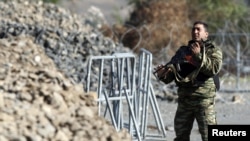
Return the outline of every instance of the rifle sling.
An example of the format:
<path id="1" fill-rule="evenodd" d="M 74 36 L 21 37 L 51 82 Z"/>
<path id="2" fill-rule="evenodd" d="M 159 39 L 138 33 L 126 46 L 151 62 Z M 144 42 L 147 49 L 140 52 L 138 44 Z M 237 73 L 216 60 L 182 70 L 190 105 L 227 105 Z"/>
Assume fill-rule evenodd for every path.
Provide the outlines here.
<path id="1" fill-rule="evenodd" d="M 205 53 L 205 45 L 203 45 L 202 59 L 202 63 L 201 63 L 200 67 L 199 67 L 192 72 L 184 78 L 180 75 L 178 73 L 174 65 L 173 64 L 169 64 L 168 67 L 171 68 L 175 76 L 177 82 L 188 82 L 192 81 L 190 82 L 194 83 L 194 81 L 199 73 L 201 68 L 204 64 L 206 54 Z M 220 82 L 218 74 L 213 77 L 214 83 L 216 87 L 217 90 L 221 89 L 220 88 Z"/>

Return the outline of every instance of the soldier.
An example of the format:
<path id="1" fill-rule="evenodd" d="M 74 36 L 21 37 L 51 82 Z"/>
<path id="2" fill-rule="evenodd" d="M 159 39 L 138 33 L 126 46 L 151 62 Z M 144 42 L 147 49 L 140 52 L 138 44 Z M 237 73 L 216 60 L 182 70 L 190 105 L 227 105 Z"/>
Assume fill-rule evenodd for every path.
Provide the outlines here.
<path id="1" fill-rule="evenodd" d="M 155 68 L 155 74 L 159 79 L 167 84 L 173 81 L 175 82 L 178 88 L 177 92 L 178 94 L 178 104 L 174 120 L 174 127 L 176 135 L 174 141 L 190 141 L 190 136 L 195 118 L 198 124 L 199 131 L 201 135 L 202 141 L 208 141 L 208 125 L 213 125 L 217 124 L 216 118 L 215 107 L 215 100 L 216 92 L 219 86 L 215 87 L 219 84 L 217 75 L 221 69 L 222 65 L 222 53 L 221 49 L 213 45 L 209 39 L 208 25 L 201 21 L 196 21 L 193 25 L 192 32 L 191 30 L 192 40 L 189 41 L 187 46 L 181 46 L 176 53 L 172 58 L 168 64 L 164 65 L 160 65 Z"/>

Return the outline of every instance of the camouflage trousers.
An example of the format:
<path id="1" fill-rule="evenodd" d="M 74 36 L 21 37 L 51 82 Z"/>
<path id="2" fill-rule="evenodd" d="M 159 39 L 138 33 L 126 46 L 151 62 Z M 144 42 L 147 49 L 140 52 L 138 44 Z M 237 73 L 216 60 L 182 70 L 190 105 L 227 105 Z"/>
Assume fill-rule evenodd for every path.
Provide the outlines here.
<path id="1" fill-rule="evenodd" d="M 215 111 L 214 102 L 214 98 L 203 99 L 195 98 L 179 98 L 178 103 L 178 105 L 174 121 L 174 125 L 176 136 L 177 137 L 173 140 L 176 141 L 190 141 L 190 136 L 194 121 L 196 119 L 198 125 L 199 131 L 201 135 L 202 141 L 208 141 L 208 125 L 213 125 L 217 124 Z"/>

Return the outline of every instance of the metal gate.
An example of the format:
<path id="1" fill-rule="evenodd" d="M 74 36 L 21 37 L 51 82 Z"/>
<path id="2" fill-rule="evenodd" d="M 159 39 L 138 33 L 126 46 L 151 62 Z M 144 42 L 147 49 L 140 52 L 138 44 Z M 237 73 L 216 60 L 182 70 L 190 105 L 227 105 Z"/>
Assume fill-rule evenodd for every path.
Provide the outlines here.
<path id="1" fill-rule="evenodd" d="M 132 136 L 134 140 L 165 140 L 166 134 L 164 124 L 162 120 L 160 111 L 155 97 L 153 88 L 150 81 L 151 76 L 152 54 L 145 49 L 141 49 L 138 62 L 134 54 L 128 53 L 117 53 L 110 56 L 91 56 L 88 63 L 88 72 L 87 77 L 86 92 L 96 91 L 98 95 L 98 114 L 104 117 L 111 122 L 117 131 L 126 128 Z M 149 118 L 155 119 L 155 126 L 158 128 L 157 133 L 153 134 L 147 130 L 148 122 Z M 149 107 L 151 109 L 153 117 L 149 117 Z"/>

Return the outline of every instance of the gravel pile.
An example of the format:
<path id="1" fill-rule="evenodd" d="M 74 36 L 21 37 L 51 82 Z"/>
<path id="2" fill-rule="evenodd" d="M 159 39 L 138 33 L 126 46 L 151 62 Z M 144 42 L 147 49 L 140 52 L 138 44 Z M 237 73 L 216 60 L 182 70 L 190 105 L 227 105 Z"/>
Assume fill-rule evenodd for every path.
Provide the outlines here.
<path id="1" fill-rule="evenodd" d="M 12 36 L 28 35 L 34 37 L 34 43 L 41 45 L 44 49 L 47 55 L 52 58 L 56 65 L 61 70 L 69 77 L 74 81 L 78 83 L 81 82 L 81 83 L 85 82 L 84 77 L 87 72 L 86 71 L 87 60 L 90 55 L 109 55 L 117 51 L 122 52 L 130 52 L 128 48 L 126 48 L 119 44 L 114 43 L 111 39 L 105 37 L 99 32 L 94 28 L 96 24 L 92 27 L 90 27 L 90 20 L 82 19 L 65 10 L 54 5 L 48 4 L 42 4 L 30 2 L 22 2 L 22 0 L 18 0 L 18 2 L 9 1 L 0 5 L 1 9 L 0 16 L 1 17 L 0 24 L 0 38 L 8 38 Z M 28 12 L 26 13 L 25 9 L 30 9 L 27 7 L 30 7 L 36 11 L 35 9 L 41 9 L 40 12 Z M 22 22 L 23 17 L 28 17 L 26 22 Z M 62 24 L 57 21 L 63 21 L 67 21 Z M 84 23 L 88 23 L 85 28 Z M 8 15 L 11 15 L 11 18 L 8 18 Z M 25 13 L 21 14 L 23 10 Z"/>
<path id="2" fill-rule="evenodd" d="M 88 20 L 73 14 L 66 10 L 51 4 L 45 4 L 40 1 L 14 0 L 12 1 L 0 2 L 0 93 L 0 141 L 15 141 L 13 140 L 28 141 L 70 141 L 88 140 L 95 141 L 127 141 L 131 140 L 130 135 L 124 130 L 116 132 L 112 125 L 102 118 L 97 115 L 97 108 L 92 95 L 84 93 L 83 88 L 84 79 L 83 74 L 86 74 L 86 61 L 90 55 L 100 55 L 111 54 L 116 51 L 123 52 L 128 52 L 129 50 L 113 42 L 109 39 L 103 37 Z"/>

